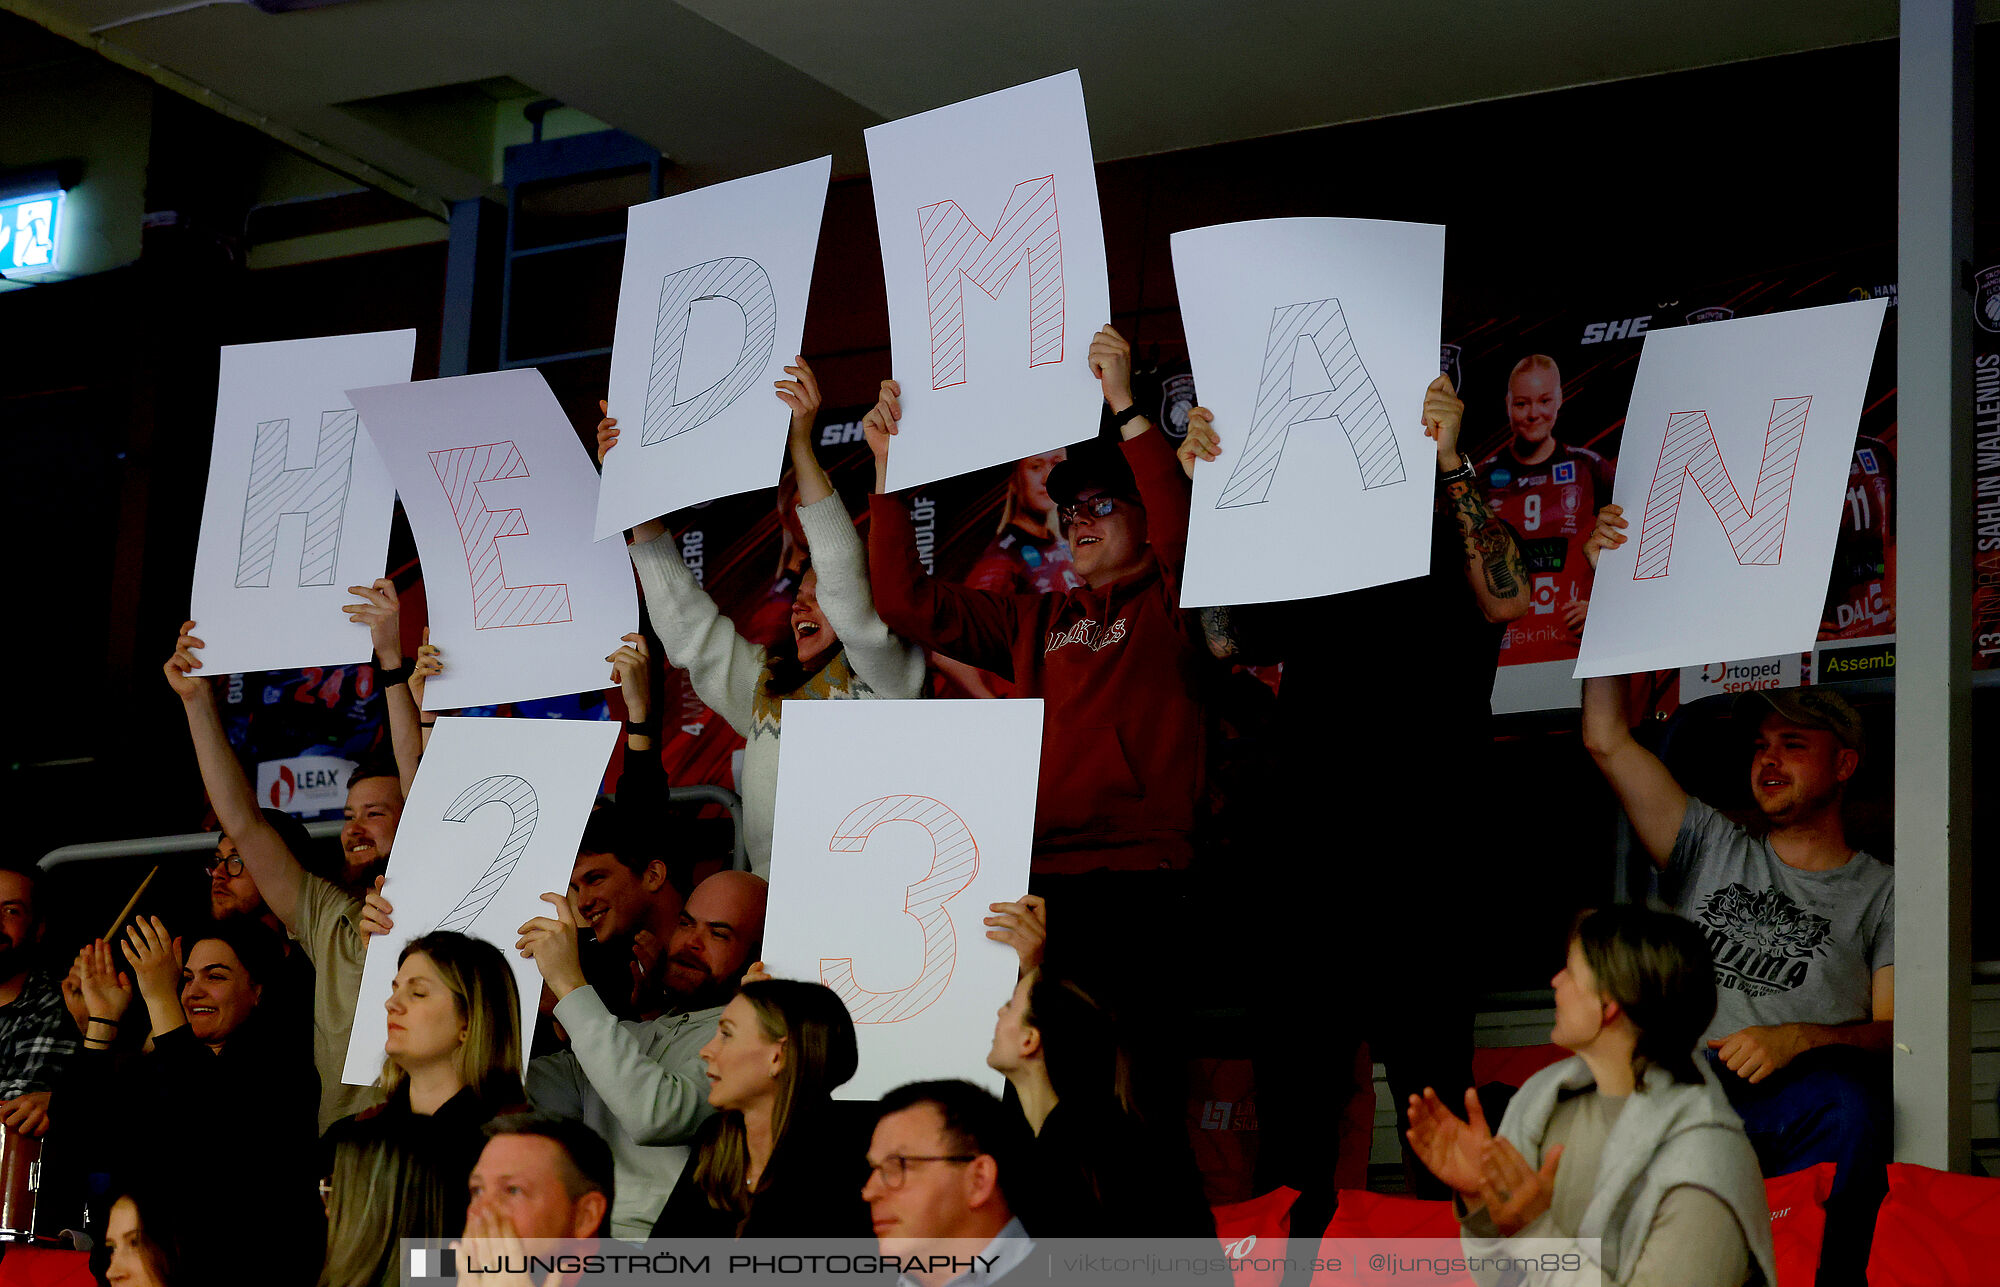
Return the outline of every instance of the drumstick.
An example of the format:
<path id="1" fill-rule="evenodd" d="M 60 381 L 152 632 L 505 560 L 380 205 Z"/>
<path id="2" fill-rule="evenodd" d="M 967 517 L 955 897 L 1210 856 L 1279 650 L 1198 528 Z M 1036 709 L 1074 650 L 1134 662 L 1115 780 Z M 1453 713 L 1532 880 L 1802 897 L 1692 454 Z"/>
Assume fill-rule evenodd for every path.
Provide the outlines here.
<path id="1" fill-rule="evenodd" d="M 117 935 L 134 909 L 138 901 L 160 868 L 156 864 L 139 885 L 116 918 L 104 937 L 106 941 L 115 941 Z"/>

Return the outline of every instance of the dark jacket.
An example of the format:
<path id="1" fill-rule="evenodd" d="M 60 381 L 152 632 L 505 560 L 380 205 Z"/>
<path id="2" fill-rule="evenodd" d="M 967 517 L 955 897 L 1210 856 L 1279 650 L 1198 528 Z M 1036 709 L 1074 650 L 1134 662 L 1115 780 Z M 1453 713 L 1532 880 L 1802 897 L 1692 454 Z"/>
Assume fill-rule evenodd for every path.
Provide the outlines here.
<path id="1" fill-rule="evenodd" d="M 463 1231 L 468 1200 L 467 1183 L 485 1144 L 484 1126 L 496 1116 L 526 1108 L 519 1095 L 507 1103 L 484 1099 L 471 1086 L 461 1090 L 429 1116 L 412 1112 L 406 1084 L 385 1102 L 331 1124 L 325 1136 L 326 1161 L 322 1174 L 331 1173 L 331 1152 L 344 1143 L 361 1144 L 383 1143 L 403 1150 L 435 1176 L 445 1200 L 443 1229 L 410 1232 L 407 1236 L 455 1236 Z"/>
<path id="2" fill-rule="evenodd" d="M 735 1214 L 713 1207 L 694 1179 L 698 1161 L 713 1145 L 727 1114 L 713 1116 L 697 1135 L 691 1157 L 653 1230 L 653 1238 L 725 1238 L 746 1237 L 873 1238 L 870 1210 L 859 1194 L 867 1178 L 867 1127 L 872 1126 L 872 1113 L 851 1111 L 862 1106 L 832 1102 L 801 1121 L 795 1118 L 768 1163 L 740 1228 Z"/>
<path id="3" fill-rule="evenodd" d="M 1033 1144 L 1035 1199 L 1028 1228 L 1036 1237 L 1215 1238 L 1214 1216 L 1204 1196 L 1200 1175 L 1187 1148 L 1118 1108 L 1112 1100 L 1083 1100 L 1064 1097 L 1049 1114 Z"/>
<path id="4" fill-rule="evenodd" d="M 1047 594 L 1002 594 L 966 588 L 924 574 L 906 507 L 894 496 L 871 497 L 870 570 L 877 611 L 892 632 L 1013 681 L 1016 695 L 1046 702 L 1032 870 L 1041 873 L 1184 868 L 1193 856 L 1193 834 L 1204 797 L 1205 731 L 1202 692 L 1213 669 L 1197 616 L 1178 607 L 1179 577 L 1186 548 L 1188 489 L 1169 442 L 1155 429 L 1121 445 L 1145 505 L 1151 555 L 1144 569 L 1110 584 Z"/>

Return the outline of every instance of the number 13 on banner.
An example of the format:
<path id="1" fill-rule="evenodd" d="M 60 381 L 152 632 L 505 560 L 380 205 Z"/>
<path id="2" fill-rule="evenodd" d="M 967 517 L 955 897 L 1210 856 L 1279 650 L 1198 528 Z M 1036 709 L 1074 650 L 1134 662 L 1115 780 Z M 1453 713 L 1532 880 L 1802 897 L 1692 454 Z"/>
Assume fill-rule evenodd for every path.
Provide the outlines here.
<path id="1" fill-rule="evenodd" d="M 917 921 L 924 934 L 923 959 L 916 979 L 903 988 L 880 992 L 865 989 L 856 979 L 853 957 L 820 958 L 820 979 L 843 1000 L 856 1024 L 901 1022 L 918 1014 L 935 1002 L 949 983 L 957 961 L 957 933 L 945 905 L 969 886 L 978 872 L 978 843 L 961 817 L 947 805 L 924 796 L 894 795 L 876 798 L 853 809 L 838 826 L 827 847 L 834 852 L 861 852 L 877 827 L 890 822 L 912 822 L 924 828 L 933 843 L 932 863 L 926 875 L 906 888 L 904 913 Z"/>

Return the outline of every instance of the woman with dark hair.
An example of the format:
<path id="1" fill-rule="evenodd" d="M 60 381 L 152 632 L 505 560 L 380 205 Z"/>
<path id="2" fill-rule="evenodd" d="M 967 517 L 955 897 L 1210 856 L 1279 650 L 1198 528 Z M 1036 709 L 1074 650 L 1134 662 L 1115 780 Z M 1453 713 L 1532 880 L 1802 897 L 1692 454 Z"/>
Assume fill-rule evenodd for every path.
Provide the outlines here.
<path id="1" fill-rule="evenodd" d="M 648 612 L 671 665 L 685 669 L 702 701 L 747 740 L 740 790 L 745 812 L 745 837 L 753 872 L 768 876 L 783 702 L 803 698 L 915 698 L 924 684 L 924 653 L 890 633 L 875 613 L 862 542 L 827 474 L 814 455 L 811 433 L 821 397 L 813 374 L 802 358 L 786 370 L 796 378 L 776 383 L 777 396 L 791 408 L 789 452 L 798 486 L 797 517 L 810 544 L 812 567 L 803 573 L 783 643 L 767 650 L 738 634 L 684 564 L 663 523 L 655 519 L 633 529 L 630 551 L 644 590 Z M 618 443 L 617 420 L 607 417 L 597 427 L 599 461 Z"/>
<path id="2" fill-rule="evenodd" d="M 999 1010 L 987 1063 L 1006 1077 L 1035 1136 L 1036 1207 L 1025 1222 L 1038 1237 L 1215 1237 L 1215 1225 L 1192 1158 L 1176 1138 L 1153 1128 L 1140 1112 L 1134 1095 L 1131 1060 L 1112 1014 L 1076 984 L 1031 967 L 1020 979 L 1009 1002 Z"/>
<path id="3" fill-rule="evenodd" d="M 156 916 L 135 918 L 120 948 L 131 973 L 119 972 L 109 943 L 99 939 L 84 949 L 77 964 L 79 990 L 86 1007 L 85 1049 L 76 1069 L 56 1097 L 79 1126 L 79 1155 L 119 1191 L 239 1192 L 228 1230 L 212 1222 L 182 1232 L 190 1252 L 212 1259 L 225 1248 L 247 1255 L 278 1254 L 318 1239 L 310 1157 L 318 1090 L 307 1049 L 273 1031 L 261 1001 L 279 971 L 281 945 L 264 925 L 238 918 L 206 928 L 183 948 Z M 126 1054 L 113 1047 L 122 1024 L 134 1022 L 134 995 L 143 1002 L 153 1038 L 150 1051 Z M 287 1281 L 280 1267 L 271 1281 Z"/>
<path id="4" fill-rule="evenodd" d="M 853 1076 L 859 1063 L 855 1030 L 844 1003 L 824 984 L 766 978 L 746 984 L 722 1011 L 715 1036 L 700 1052 L 710 1083 L 709 1103 L 720 1111 L 697 1134 L 693 1154 L 652 1232 L 657 1237 L 872 1237 L 871 1212 L 859 1196 L 867 1175 L 863 1122 L 846 1122 L 831 1093 Z"/>
<path id="5" fill-rule="evenodd" d="M 108 1287 L 172 1287 L 204 1280 L 183 1258 L 178 1233 L 184 1218 L 172 1211 L 164 1190 L 141 1188 L 120 1193 L 110 1208 L 104 1236 L 101 1274 Z"/>
<path id="6" fill-rule="evenodd" d="M 335 1123 L 325 1137 L 331 1148 L 326 1262 L 320 1287 L 369 1287 L 398 1281 L 397 1245 L 401 1238 L 437 1238 L 464 1228 L 468 1178 L 484 1144 L 483 1128 L 490 1119 L 524 1105 L 519 1002 L 512 972 L 500 948 L 463 934 L 441 930 L 411 940 L 402 950 L 390 998 L 384 1068 L 378 1083 L 387 1095 L 383 1104 Z"/>
<path id="7" fill-rule="evenodd" d="M 1456 1118 L 1431 1090 L 1410 1099 L 1410 1143 L 1433 1174 L 1454 1189 L 1468 1256 L 1502 1255 L 1498 1239 L 1516 1237 L 1600 1239 L 1602 1275 L 1607 1283 L 1775 1284 L 1769 1212 L 1754 1150 L 1697 1045 L 1717 1006 L 1711 961 L 1702 931 L 1682 917 L 1623 904 L 1584 915 L 1570 939 L 1565 967 L 1554 978 L 1556 1020 L 1550 1039 L 1575 1055 L 1532 1076 L 1510 1103 L 1497 1135 L 1490 1132 L 1474 1091 L 1465 1097 L 1469 1121 Z"/>

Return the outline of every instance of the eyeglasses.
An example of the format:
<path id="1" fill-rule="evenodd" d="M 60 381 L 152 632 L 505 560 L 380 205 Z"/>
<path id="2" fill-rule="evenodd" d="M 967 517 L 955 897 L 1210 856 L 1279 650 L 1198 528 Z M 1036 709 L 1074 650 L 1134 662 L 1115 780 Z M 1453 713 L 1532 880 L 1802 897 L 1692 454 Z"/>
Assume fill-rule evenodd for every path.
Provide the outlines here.
<path id="1" fill-rule="evenodd" d="M 962 1164 L 976 1160 L 978 1155 L 952 1155 L 910 1156 L 894 1154 L 887 1157 L 880 1163 L 871 1166 L 871 1174 L 880 1176 L 885 1189 L 898 1190 L 904 1186 L 910 1164 L 924 1162 L 946 1162 Z"/>
<path id="2" fill-rule="evenodd" d="M 1119 505 L 1117 498 L 1109 496 L 1100 496 L 1058 506 L 1058 516 L 1065 526 L 1072 525 L 1088 517 L 1102 518 L 1111 515 Z"/>
<path id="3" fill-rule="evenodd" d="M 229 877 L 237 877 L 242 875 L 245 869 L 244 862 L 240 856 L 232 856 L 225 858 L 218 855 L 209 861 L 204 868 L 205 874 L 212 875 L 224 870 Z"/>

